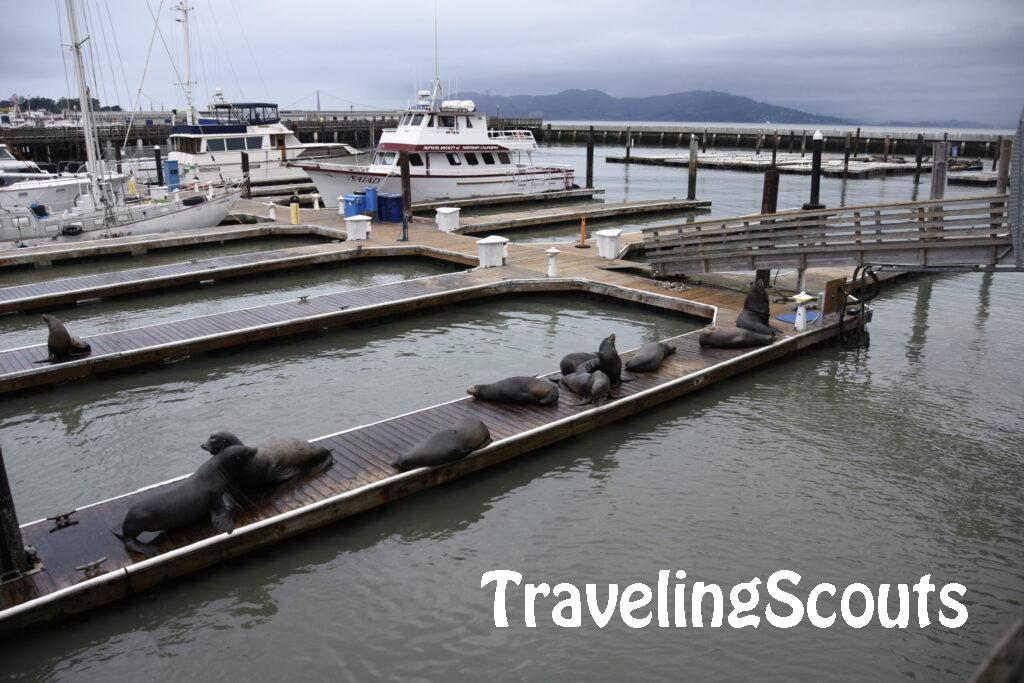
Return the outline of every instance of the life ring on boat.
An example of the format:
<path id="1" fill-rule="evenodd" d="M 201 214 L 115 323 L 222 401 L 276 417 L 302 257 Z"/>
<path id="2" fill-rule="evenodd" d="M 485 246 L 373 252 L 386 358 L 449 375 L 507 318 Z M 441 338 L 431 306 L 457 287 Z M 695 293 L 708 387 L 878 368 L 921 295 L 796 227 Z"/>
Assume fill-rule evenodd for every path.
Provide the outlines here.
<path id="1" fill-rule="evenodd" d="M 185 206 L 193 206 L 201 204 L 205 202 L 207 198 L 198 195 L 185 198 L 181 203 Z"/>
<path id="2" fill-rule="evenodd" d="M 61 234 L 67 236 L 74 236 L 82 234 L 83 230 L 83 226 L 79 224 L 67 224 L 61 228 Z"/>

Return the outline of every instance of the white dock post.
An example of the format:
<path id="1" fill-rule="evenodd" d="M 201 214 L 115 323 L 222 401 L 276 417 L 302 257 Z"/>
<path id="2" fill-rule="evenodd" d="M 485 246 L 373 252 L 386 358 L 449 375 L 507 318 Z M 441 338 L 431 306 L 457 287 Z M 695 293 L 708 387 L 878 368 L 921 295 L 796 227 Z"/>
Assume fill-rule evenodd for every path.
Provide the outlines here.
<path id="1" fill-rule="evenodd" d="M 313 204 L 313 208 L 316 212 L 321 210 L 320 197 L 319 193 L 315 193 L 312 196 Z"/>
<path id="2" fill-rule="evenodd" d="M 801 332 L 806 330 L 807 326 L 807 311 L 806 306 L 807 302 L 814 300 L 816 297 L 811 296 L 802 291 L 791 299 L 796 301 L 798 306 L 795 321 L 795 330 Z"/>
<path id="3" fill-rule="evenodd" d="M 267 205 L 269 206 L 268 211 L 268 216 L 269 220 L 273 221 L 277 220 L 276 210 L 276 206 L 272 201 Z"/>
<path id="4" fill-rule="evenodd" d="M 346 227 L 346 238 L 350 241 L 368 240 L 370 230 L 371 218 L 364 215 L 360 214 L 354 216 L 346 217 L 344 220 Z"/>
<path id="5" fill-rule="evenodd" d="M 461 209 L 456 207 L 437 207 L 435 220 L 439 230 L 448 233 L 452 233 L 456 232 L 459 226 L 460 216 Z"/>
<path id="6" fill-rule="evenodd" d="M 614 260 L 618 257 L 620 237 L 623 231 L 622 229 L 613 228 L 596 232 L 598 244 L 598 254 L 600 258 L 610 259 Z"/>
<path id="7" fill-rule="evenodd" d="M 344 196 L 339 196 L 337 199 L 338 216 L 344 217 Z"/>
<path id="8" fill-rule="evenodd" d="M 479 265 L 483 268 L 504 266 L 505 249 L 509 239 L 496 235 L 491 235 L 476 242 L 478 249 Z"/>
<path id="9" fill-rule="evenodd" d="M 551 278 L 557 277 L 557 257 L 560 252 L 556 247 L 552 246 L 544 252 L 548 255 L 547 276 Z"/>

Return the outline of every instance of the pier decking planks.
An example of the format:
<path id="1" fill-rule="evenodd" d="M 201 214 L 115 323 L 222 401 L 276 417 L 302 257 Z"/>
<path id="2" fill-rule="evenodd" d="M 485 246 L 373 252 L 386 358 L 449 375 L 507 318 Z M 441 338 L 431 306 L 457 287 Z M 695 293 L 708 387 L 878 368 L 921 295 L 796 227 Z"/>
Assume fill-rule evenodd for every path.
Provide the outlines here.
<path id="1" fill-rule="evenodd" d="M 556 207 L 500 214 L 463 217 L 457 232 L 461 234 L 475 234 L 578 221 L 583 218 L 596 219 L 612 218 L 633 215 L 678 212 L 709 207 L 712 203 L 707 200 L 671 200 L 632 201 Z"/>
<path id="2" fill-rule="evenodd" d="M 161 553 L 151 560 L 127 550 L 109 529 L 117 528 L 130 506 L 146 494 L 143 490 L 76 510 L 71 518 L 78 523 L 56 531 L 47 519 L 22 526 L 25 542 L 34 548 L 44 569 L 0 586 L 0 632 L 83 611 L 234 556 L 404 496 L 610 422 L 837 335 L 838 323 L 833 315 L 824 322 L 757 349 L 700 350 L 696 331 L 670 339 L 679 348 L 656 373 L 636 373 L 637 380 L 620 385 L 618 399 L 603 405 L 570 405 L 579 399 L 563 389 L 557 406 L 510 406 L 464 398 L 314 440 L 332 450 L 335 460 L 329 469 L 250 496 L 237 495 L 236 530 L 232 535 L 217 534 L 207 521 L 160 536 L 155 543 Z M 442 429 L 461 416 L 476 416 L 490 426 L 495 442 L 464 460 L 443 467 L 400 473 L 389 465 L 392 458 L 436 429 Z M 103 575 L 87 580 L 77 567 L 104 557 Z M 731 322 L 732 312 L 721 312 L 719 324 Z M 636 350 L 621 354 L 626 361 Z"/>

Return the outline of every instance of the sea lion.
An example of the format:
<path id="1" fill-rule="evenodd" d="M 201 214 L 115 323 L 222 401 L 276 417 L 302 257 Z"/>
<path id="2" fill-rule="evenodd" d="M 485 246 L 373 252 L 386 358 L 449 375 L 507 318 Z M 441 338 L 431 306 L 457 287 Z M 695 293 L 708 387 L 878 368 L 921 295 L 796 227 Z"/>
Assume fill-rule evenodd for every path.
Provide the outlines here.
<path id="1" fill-rule="evenodd" d="M 51 362 L 67 360 L 88 355 L 91 351 L 90 345 L 78 337 L 69 333 L 63 323 L 55 317 L 44 313 L 41 318 L 48 328 L 47 346 L 49 355 L 47 359 L 39 362 Z"/>
<path id="2" fill-rule="evenodd" d="M 560 369 L 563 376 L 567 376 L 579 371 L 591 372 L 597 366 L 598 360 L 598 354 L 590 352 L 574 352 L 563 357 L 560 362 Z"/>
<path id="3" fill-rule="evenodd" d="M 610 396 L 611 388 L 611 381 L 608 375 L 599 369 L 591 373 L 589 380 L 587 389 L 588 393 L 588 402 L 599 404 Z"/>
<path id="4" fill-rule="evenodd" d="M 224 495 L 246 465 L 256 455 L 256 449 L 235 445 L 223 449 L 205 462 L 190 476 L 151 491 L 146 494 L 129 509 L 123 521 L 121 531 L 113 530 L 114 534 L 123 541 L 130 550 L 151 556 L 156 553 L 156 548 L 148 544 L 139 543 L 135 537 L 144 532 L 164 531 L 193 524 L 209 516 L 213 526 L 218 532 L 231 533 L 234 529 L 234 522 L 224 500 Z"/>
<path id="5" fill-rule="evenodd" d="M 421 467 L 431 467 L 441 465 L 459 460 L 489 443 L 491 439 L 487 426 L 476 417 L 464 417 L 450 427 L 433 433 L 411 449 L 391 463 L 397 469 L 405 471 Z"/>
<path id="6" fill-rule="evenodd" d="M 773 343 L 774 339 L 771 335 L 761 334 L 744 329 L 729 330 L 717 328 L 701 331 L 699 338 L 699 343 L 702 348 L 708 347 L 719 348 L 735 348 L 764 346 Z"/>
<path id="7" fill-rule="evenodd" d="M 780 331 L 770 326 L 770 305 L 767 293 L 760 279 L 751 284 L 744 302 L 744 306 L 736 320 L 737 327 L 759 334 L 773 336 Z"/>
<path id="8" fill-rule="evenodd" d="M 622 372 L 622 362 L 615 345 L 615 334 L 612 334 L 601 341 L 598 353 L 599 365 L 599 369 L 607 375 L 611 382 L 612 388 L 617 387 L 622 381 L 631 381 L 633 377 L 623 377 Z"/>
<path id="9" fill-rule="evenodd" d="M 663 362 L 665 357 L 676 352 L 676 346 L 660 342 L 649 342 L 644 344 L 638 352 L 630 359 L 625 364 L 625 368 L 630 371 L 641 372 L 654 372 L 658 370 Z"/>
<path id="10" fill-rule="evenodd" d="M 566 386 L 571 392 L 581 397 L 589 399 L 589 385 L 591 374 L 590 372 L 579 371 L 567 375 L 563 375 L 560 380 L 562 384 Z"/>
<path id="11" fill-rule="evenodd" d="M 478 399 L 497 402 L 531 404 L 550 405 L 557 404 L 559 395 L 558 386 L 549 380 L 541 378 L 522 376 L 514 376 L 490 384 L 476 385 L 468 389 L 467 393 Z"/>
<path id="12" fill-rule="evenodd" d="M 272 437 L 255 444 L 256 454 L 245 466 L 237 478 L 236 487 L 243 492 L 250 492 L 272 484 L 282 483 L 304 472 L 323 467 L 334 461 L 330 449 L 322 446 L 315 446 L 304 440 L 290 437 Z M 243 444 L 234 434 L 222 431 L 211 435 L 201 448 L 214 455 L 229 446 Z"/>

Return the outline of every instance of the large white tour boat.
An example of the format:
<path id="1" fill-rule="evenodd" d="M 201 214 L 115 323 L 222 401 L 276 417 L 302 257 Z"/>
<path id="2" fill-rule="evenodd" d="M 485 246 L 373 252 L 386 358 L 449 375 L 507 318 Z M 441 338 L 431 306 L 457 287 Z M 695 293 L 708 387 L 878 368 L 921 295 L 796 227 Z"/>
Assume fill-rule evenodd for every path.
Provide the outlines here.
<path id="1" fill-rule="evenodd" d="M 439 86 L 435 83 L 435 90 L 417 92 L 417 106 L 403 114 L 397 128 L 383 131 L 371 162 L 365 166 L 327 161 L 294 161 L 290 165 L 305 171 L 313 181 L 326 206 L 338 206 L 339 198 L 372 185 L 380 192 L 400 192 L 399 152 L 409 152 L 412 201 L 419 202 L 514 194 L 533 194 L 572 189 L 574 174 L 572 166 L 534 163 L 533 155 L 539 149 L 530 130 L 489 130 L 486 115 L 476 111 L 473 101 L 464 100 L 438 101 Z"/>

